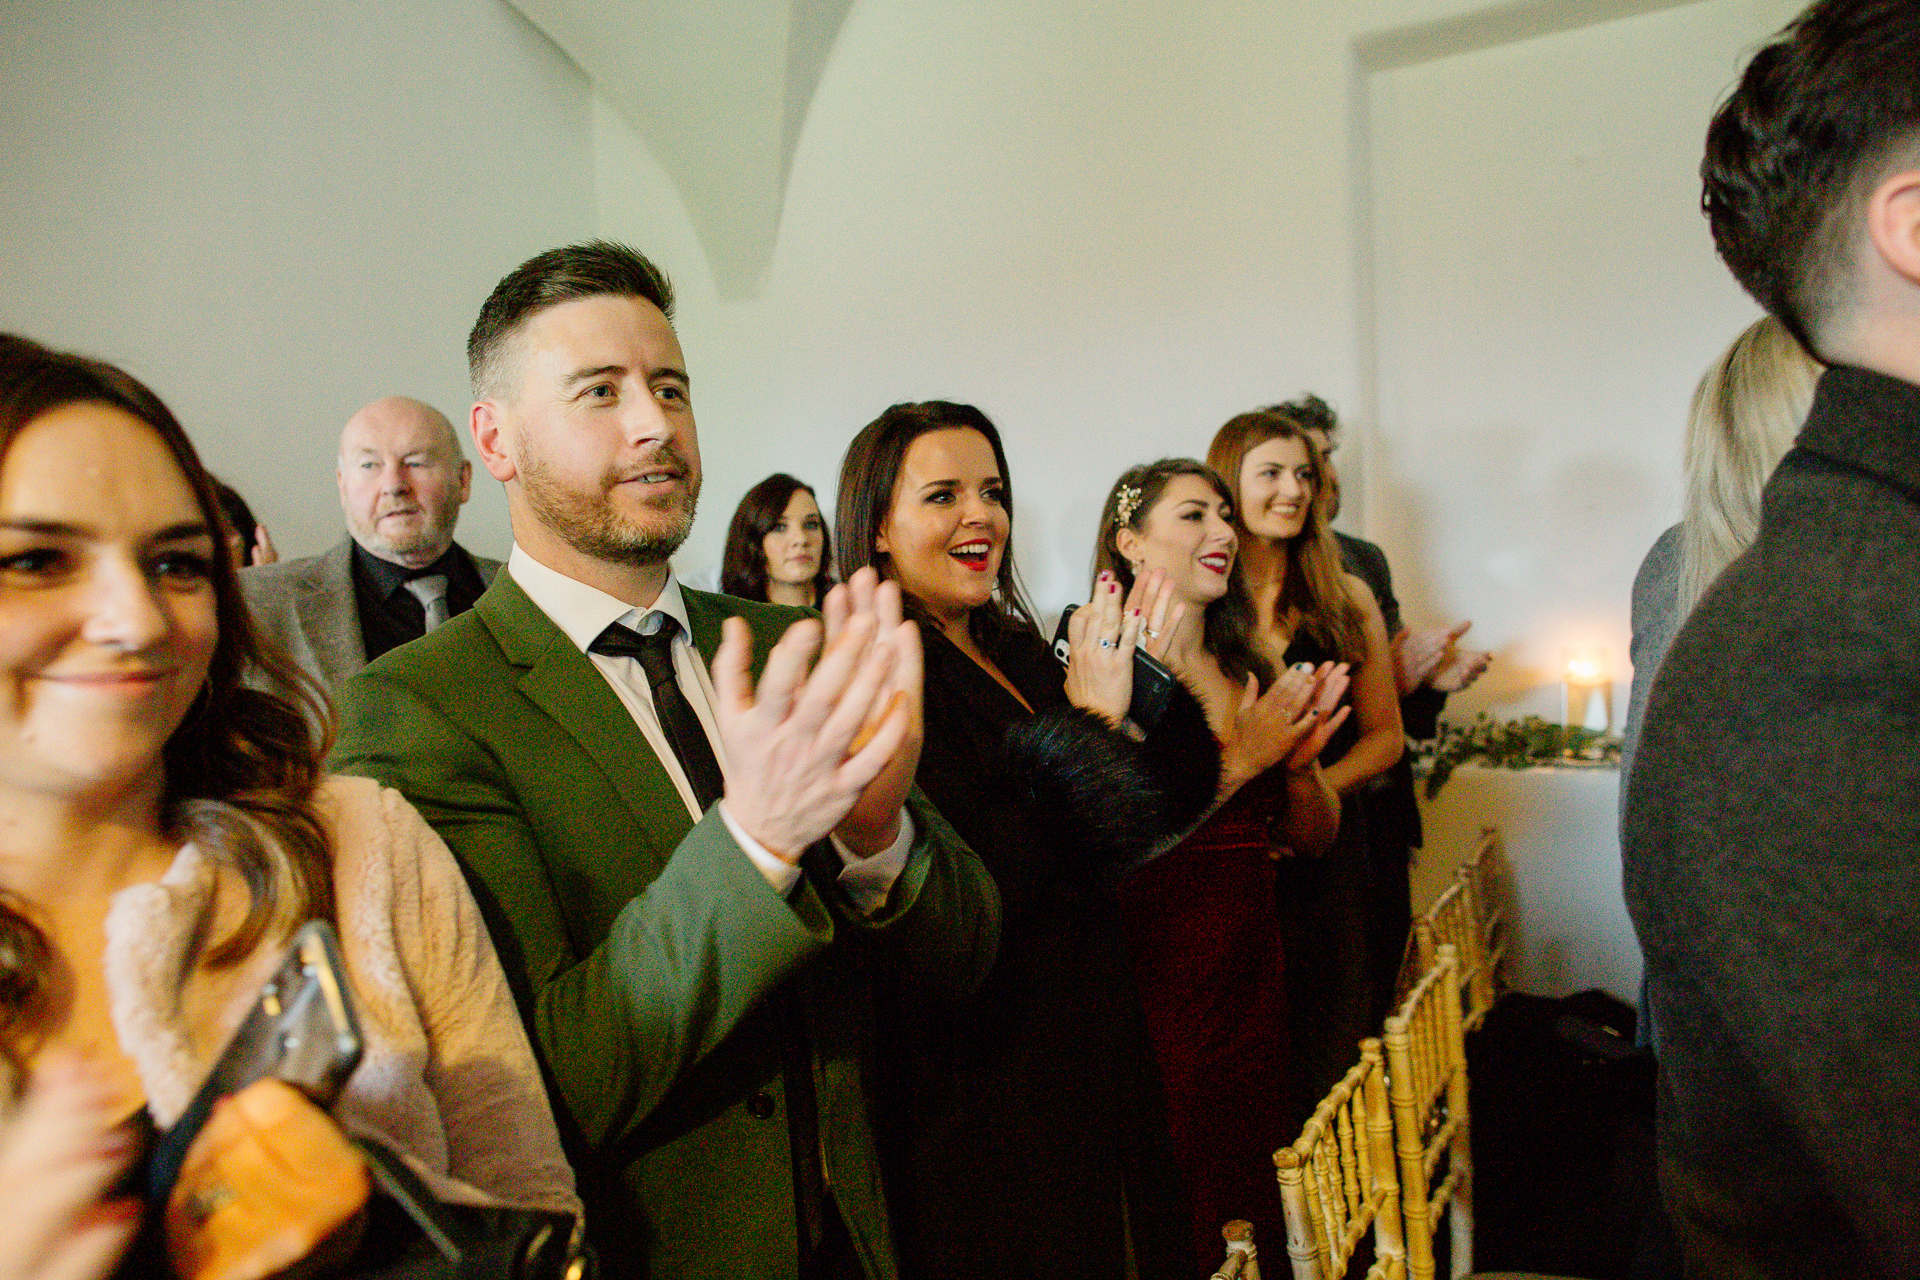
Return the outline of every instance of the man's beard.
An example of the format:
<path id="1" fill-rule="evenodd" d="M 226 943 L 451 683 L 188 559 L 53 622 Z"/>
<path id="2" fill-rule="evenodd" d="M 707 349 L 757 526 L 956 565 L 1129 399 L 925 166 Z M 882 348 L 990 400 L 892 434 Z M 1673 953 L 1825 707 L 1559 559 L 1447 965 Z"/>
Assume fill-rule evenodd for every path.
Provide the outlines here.
<path id="1" fill-rule="evenodd" d="M 684 457 L 671 444 L 662 446 L 646 462 L 670 463 L 683 477 L 686 490 L 663 501 L 648 502 L 647 507 L 659 514 L 661 523 L 646 528 L 617 512 L 609 496 L 620 480 L 611 469 L 601 476 L 596 492 L 578 493 L 554 477 L 542 458 L 531 454 L 516 460 L 517 478 L 532 514 L 580 553 L 605 562 L 652 566 L 665 562 L 690 535 L 700 484 Z"/>

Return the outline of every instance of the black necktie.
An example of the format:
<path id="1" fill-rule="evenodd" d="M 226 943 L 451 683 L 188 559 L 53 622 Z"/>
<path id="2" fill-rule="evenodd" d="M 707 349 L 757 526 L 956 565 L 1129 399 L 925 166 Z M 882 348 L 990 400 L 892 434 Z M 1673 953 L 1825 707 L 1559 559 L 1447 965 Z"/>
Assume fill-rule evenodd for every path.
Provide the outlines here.
<path id="1" fill-rule="evenodd" d="M 789 984 L 772 993 L 770 1004 L 779 1028 L 798 1233 L 800 1280 L 821 1280 L 831 1273 L 828 1216 L 837 1213 L 826 1191 L 818 1127 L 818 1102 L 812 1075 L 812 1054 L 799 992 Z M 648 677 L 657 717 L 704 811 L 723 795 L 723 777 L 703 728 L 675 678 L 670 645 L 680 626 L 670 615 L 662 614 L 660 629 L 647 636 L 614 622 L 588 648 L 592 653 L 637 659 Z M 824 851 L 818 844 L 802 862 L 816 861 Z"/>
<path id="2" fill-rule="evenodd" d="M 702 724 L 681 689 L 675 676 L 671 645 L 680 625 L 670 615 L 660 614 L 661 625 L 652 635 L 643 635 L 617 623 L 610 624 L 588 648 L 591 653 L 637 659 L 650 684 L 656 715 L 703 812 L 711 807 L 724 793 L 723 775 Z"/>

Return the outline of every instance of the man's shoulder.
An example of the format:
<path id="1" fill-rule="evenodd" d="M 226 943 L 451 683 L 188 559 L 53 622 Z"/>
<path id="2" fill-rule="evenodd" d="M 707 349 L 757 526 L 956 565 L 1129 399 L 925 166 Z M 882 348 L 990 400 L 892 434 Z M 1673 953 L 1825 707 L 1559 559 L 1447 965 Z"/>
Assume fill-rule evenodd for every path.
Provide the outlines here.
<path id="1" fill-rule="evenodd" d="M 1359 537 L 1336 530 L 1335 537 L 1340 549 L 1344 568 L 1367 583 L 1377 596 L 1382 594 L 1382 584 L 1390 581 L 1390 573 L 1385 553 L 1378 545 Z"/>
<path id="2" fill-rule="evenodd" d="M 681 591 L 696 646 L 705 649 L 718 642 L 720 623 L 729 617 L 739 617 L 748 624 L 757 654 L 764 654 L 794 623 L 818 615 L 815 611 L 791 606 L 754 601 L 728 595 L 691 589 L 682 584 Z"/>
<path id="3" fill-rule="evenodd" d="M 752 622 L 763 621 L 771 625 L 782 626 L 812 616 L 818 616 L 816 611 L 788 605 L 771 604 L 720 593 L 691 588 L 682 583 L 681 591 L 691 613 L 698 609 L 707 611 L 720 616 L 737 616 Z"/>
<path id="4" fill-rule="evenodd" d="M 349 682 L 349 688 L 364 681 L 399 684 L 417 688 L 443 688 L 483 699 L 497 696 L 496 672 L 513 667 L 495 634 L 477 608 L 460 613 L 426 635 L 395 648 L 378 657 Z"/>
<path id="5" fill-rule="evenodd" d="M 322 587 L 350 583 L 350 544 L 343 543 L 322 554 L 279 561 L 240 569 L 237 576 L 242 593 L 252 602 L 298 595 Z"/>
<path id="6" fill-rule="evenodd" d="M 480 555 L 456 541 L 453 545 L 470 561 L 478 572 L 483 582 L 490 584 L 504 565 L 503 561 Z"/>

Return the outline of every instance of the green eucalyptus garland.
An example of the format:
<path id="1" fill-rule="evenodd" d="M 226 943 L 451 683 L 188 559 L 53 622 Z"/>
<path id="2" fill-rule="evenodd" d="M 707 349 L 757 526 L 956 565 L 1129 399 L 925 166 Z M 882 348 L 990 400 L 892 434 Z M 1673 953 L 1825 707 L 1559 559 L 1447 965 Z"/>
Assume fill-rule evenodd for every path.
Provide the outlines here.
<path id="1" fill-rule="evenodd" d="M 1468 762 L 1513 769 L 1568 763 L 1618 765 L 1622 740 L 1603 731 L 1551 722 L 1533 714 L 1517 720 L 1497 721 L 1484 711 L 1469 725 L 1443 724 L 1437 738 L 1422 746 L 1420 759 L 1425 771 L 1425 795 L 1431 801 L 1459 766 Z"/>

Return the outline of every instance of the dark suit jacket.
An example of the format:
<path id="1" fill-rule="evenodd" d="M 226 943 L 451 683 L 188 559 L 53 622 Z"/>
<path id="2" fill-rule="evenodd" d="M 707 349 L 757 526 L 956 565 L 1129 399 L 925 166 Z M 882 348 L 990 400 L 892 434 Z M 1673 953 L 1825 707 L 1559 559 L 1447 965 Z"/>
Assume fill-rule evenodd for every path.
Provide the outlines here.
<path id="1" fill-rule="evenodd" d="M 261 633 L 284 648 L 302 668 L 317 677 L 337 704 L 347 679 L 366 665 L 365 648 L 352 575 L 353 541 L 349 537 L 323 555 L 245 568 L 239 575 L 240 590 Z M 491 583 L 501 562 L 468 554 L 484 582 Z"/>
<path id="2" fill-rule="evenodd" d="M 1628 789 L 1624 838 L 1626 900 L 1643 948 L 1662 1068 L 1658 1135 L 1662 1188 L 1695 1273 L 1711 1277 L 1920 1276 L 1920 386 L 1839 366 L 1824 374 L 1801 437 L 1766 486 L 1758 541 L 1713 584 L 1679 632 L 1654 679 Z"/>
<path id="3" fill-rule="evenodd" d="M 823 1153 L 834 1196 L 870 1277 L 892 1277 L 896 1268 L 863 1094 L 873 969 L 909 970 L 937 990 L 970 991 L 990 968 L 997 936 L 998 900 L 988 874 L 936 811 L 915 793 L 909 805 L 919 836 L 889 903 L 871 919 L 858 915 L 836 887 L 804 880 L 788 898 L 770 888 L 712 810 L 697 825 L 618 697 L 585 656 L 505 573 L 470 612 L 375 662 L 347 684 L 336 768 L 378 778 L 403 792 L 445 839 L 466 868 L 547 1071 L 589 1202 L 589 1229 L 611 1273 L 682 1277 L 794 1276 L 797 1250 L 780 1047 L 768 994 L 790 981 L 811 1038 Z M 744 616 L 753 630 L 756 669 L 798 611 L 685 590 L 693 644 L 710 659 L 726 615 Z"/>
<path id="4" fill-rule="evenodd" d="M 1422 826 L 1414 790 L 1411 751 L 1406 751 L 1378 781 L 1378 802 L 1370 806 L 1370 820 L 1383 847 L 1418 848 L 1423 842 Z M 1336 531 L 1345 570 L 1366 582 L 1380 607 L 1389 639 L 1399 632 L 1403 624 L 1386 556 L 1376 544 Z M 1448 695 L 1423 684 L 1401 700 L 1401 716 L 1407 736 L 1417 740 L 1432 739 L 1438 732 L 1438 717 Z"/>

